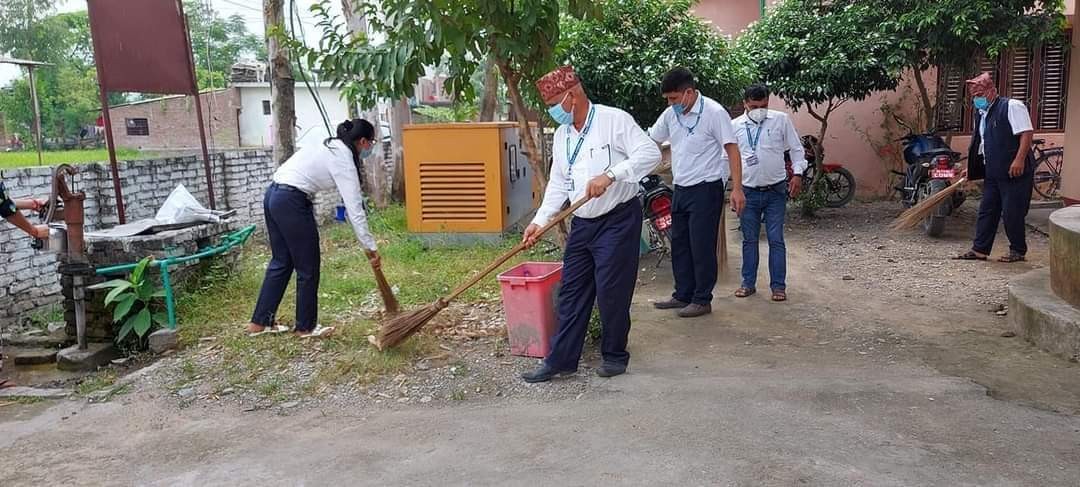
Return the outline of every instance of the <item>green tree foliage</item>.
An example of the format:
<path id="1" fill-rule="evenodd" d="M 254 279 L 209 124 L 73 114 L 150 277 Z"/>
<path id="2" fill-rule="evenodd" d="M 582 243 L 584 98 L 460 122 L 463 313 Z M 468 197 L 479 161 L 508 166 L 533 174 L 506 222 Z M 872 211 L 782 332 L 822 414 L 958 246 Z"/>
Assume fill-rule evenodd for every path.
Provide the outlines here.
<path id="1" fill-rule="evenodd" d="M 643 126 L 651 125 L 667 105 L 659 92 L 660 79 L 670 69 L 679 65 L 690 69 L 698 78 L 699 89 L 705 94 L 726 104 L 740 102 L 742 89 L 755 80 L 756 75 L 747 57 L 732 48 L 728 39 L 692 12 L 691 7 L 697 2 L 690 0 L 606 0 L 601 3 L 603 17 L 582 19 L 564 18 L 556 57 L 559 61 L 573 64 L 594 101 L 627 110 Z"/>
<path id="2" fill-rule="evenodd" d="M 243 18 L 237 14 L 224 19 L 216 10 L 209 9 L 205 2 L 188 0 L 184 4 L 195 62 L 199 89 L 206 89 L 212 85 L 217 88 L 226 87 L 232 65 L 242 59 L 264 60 L 268 58 L 265 42 L 261 36 L 248 31 Z"/>
<path id="3" fill-rule="evenodd" d="M 496 2 L 481 0 L 444 1 L 387 0 L 361 3 L 359 15 L 365 16 L 372 31 L 386 40 L 382 43 L 374 44 L 364 35 L 352 36 L 347 33 L 342 20 L 329 12 L 330 0 L 323 0 L 311 8 L 323 30 L 319 48 L 310 48 L 295 40 L 288 44 L 304 61 L 340 86 L 346 99 L 360 103 L 364 107 L 373 107 L 379 98 L 397 99 L 413 95 L 415 85 L 427 67 L 438 65 L 444 58 L 450 75 L 447 85 L 448 93 L 458 100 L 474 100 L 476 93 L 471 79 L 486 55 L 491 54 L 508 91 L 509 98 L 522 128 L 526 128 L 526 104 L 521 90 L 536 91 L 531 82 L 554 65 L 554 46 L 558 43 L 560 14 L 578 17 L 595 14 L 594 2 L 583 0 L 552 1 L 548 0 L 520 0 L 512 2 Z M 537 142 L 529 130 L 522 130 L 525 148 L 541 188 L 546 182 Z"/>

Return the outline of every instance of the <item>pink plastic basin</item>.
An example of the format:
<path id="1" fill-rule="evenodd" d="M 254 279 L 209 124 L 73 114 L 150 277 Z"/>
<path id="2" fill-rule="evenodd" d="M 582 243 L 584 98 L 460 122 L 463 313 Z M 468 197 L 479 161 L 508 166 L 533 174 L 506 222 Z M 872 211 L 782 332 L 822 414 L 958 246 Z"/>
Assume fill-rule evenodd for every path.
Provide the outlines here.
<path id="1" fill-rule="evenodd" d="M 552 339 L 558 328 L 555 310 L 555 305 L 561 280 L 562 262 L 525 262 L 511 268 L 497 276 L 501 289 L 506 320 L 511 354 L 515 355 L 542 358 L 548 354 Z"/>

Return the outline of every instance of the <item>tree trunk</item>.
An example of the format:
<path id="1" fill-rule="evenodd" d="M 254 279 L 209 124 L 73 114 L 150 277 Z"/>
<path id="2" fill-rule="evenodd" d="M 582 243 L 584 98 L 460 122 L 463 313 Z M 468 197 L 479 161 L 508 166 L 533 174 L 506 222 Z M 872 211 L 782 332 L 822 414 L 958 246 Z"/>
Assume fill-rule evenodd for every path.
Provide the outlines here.
<path id="1" fill-rule="evenodd" d="M 914 73 L 915 82 L 918 89 L 922 104 L 922 108 L 925 113 L 925 119 L 926 123 L 924 130 L 927 132 L 933 131 L 936 127 L 937 123 L 936 119 L 937 115 L 932 102 L 924 79 L 917 66 L 911 68 Z"/>
<path id="2" fill-rule="evenodd" d="M 385 156 L 382 144 L 381 121 L 379 116 L 378 105 L 373 109 L 368 110 L 359 115 L 374 125 L 374 144 L 372 155 L 363 161 L 363 190 L 371 199 L 377 208 L 385 208 L 390 200 L 387 189 L 386 166 Z M 355 10 L 362 5 L 362 0 L 341 0 L 342 11 L 345 18 L 347 31 L 354 37 L 367 33 L 367 23 L 361 12 Z M 350 99 L 350 117 L 354 117 L 352 112 L 356 110 L 354 104 Z"/>
<path id="3" fill-rule="evenodd" d="M 295 82 L 286 49 L 282 47 L 276 37 L 268 34 L 274 26 L 284 28 L 283 0 L 264 0 L 263 5 L 264 22 L 271 68 L 272 106 L 274 121 L 273 156 L 276 164 L 281 165 L 295 152 L 295 126 L 296 122 L 294 90 Z"/>
<path id="4" fill-rule="evenodd" d="M 490 54 L 486 57 L 483 67 L 484 73 L 483 90 L 484 90 L 478 121 L 483 122 L 489 122 L 494 120 L 497 108 L 498 100 L 498 72 L 494 62 L 494 56 Z"/>
<path id="5" fill-rule="evenodd" d="M 393 165 L 393 171 L 391 179 L 391 200 L 399 202 L 405 202 L 404 151 L 403 144 L 404 126 L 412 123 L 410 106 L 407 98 L 402 98 L 395 103 L 391 115 L 391 130 Z"/>

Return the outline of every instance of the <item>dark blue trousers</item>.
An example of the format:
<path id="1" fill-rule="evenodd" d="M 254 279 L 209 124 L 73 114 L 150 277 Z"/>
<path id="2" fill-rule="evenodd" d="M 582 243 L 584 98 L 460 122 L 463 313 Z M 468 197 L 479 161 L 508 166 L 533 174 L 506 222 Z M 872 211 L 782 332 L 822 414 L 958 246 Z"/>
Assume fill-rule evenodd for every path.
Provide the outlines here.
<path id="1" fill-rule="evenodd" d="M 293 188 L 275 184 L 270 186 L 264 197 L 264 208 L 267 230 L 272 253 L 272 257 L 267 269 L 251 323 L 267 326 L 272 325 L 285 291 L 294 271 L 296 275 L 296 319 L 295 330 L 300 331 L 309 331 L 315 328 L 317 321 L 318 291 L 320 272 L 320 258 L 319 235 L 312 203 L 305 193 Z"/>
<path id="2" fill-rule="evenodd" d="M 605 363 L 627 365 L 630 353 L 626 350 L 630 328 L 630 307 L 636 283 L 642 223 L 642 212 L 639 200 L 635 198 L 620 205 L 604 216 L 591 219 L 574 217 L 565 252 L 557 314 L 560 326 L 552 343 L 551 351 L 545 359 L 546 365 L 561 371 L 577 371 L 594 302 L 599 309 L 602 326 L 601 351 Z"/>
<path id="3" fill-rule="evenodd" d="M 717 280 L 717 246 L 720 217 L 723 210 L 725 189 L 722 180 L 685 187 L 676 185 L 673 196 L 671 236 L 671 257 L 675 286 L 674 298 L 685 303 L 710 304 L 713 298 L 712 292 Z"/>
<path id="4" fill-rule="evenodd" d="M 976 235 L 972 249 L 977 253 L 990 255 L 1000 221 L 1004 221 L 1005 232 L 1010 243 L 1010 251 L 1025 256 L 1027 251 L 1025 218 L 1029 210 L 1033 187 L 1033 173 L 1026 173 L 1020 177 L 1004 179 L 988 178 L 984 180 L 983 189 L 976 226 Z"/>

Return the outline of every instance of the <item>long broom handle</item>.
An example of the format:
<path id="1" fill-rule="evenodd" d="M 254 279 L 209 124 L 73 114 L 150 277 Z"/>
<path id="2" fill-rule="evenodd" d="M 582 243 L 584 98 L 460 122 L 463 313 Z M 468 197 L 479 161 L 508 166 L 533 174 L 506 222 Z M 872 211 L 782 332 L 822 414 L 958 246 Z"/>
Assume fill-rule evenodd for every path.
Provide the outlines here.
<path id="1" fill-rule="evenodd" d="M 447 302 L 451 302 L 478 282 L 503 264 L 508 260 L 525 249 L 525 243 L 521 242 L 493 262 L 465 283 L 457 288 L 449 295 L 443 299 Z M 575 211 L 588 202 L 591 198 L 587 196 L 582 198 L 565 210 L 558 214 L 540 229 L 538 236 L 542 235 L 567 218 Z"/>
<path id="2" fill-rule="evenodd" d="M 392 313 L 396 313 L 400 311 L 400 307 L 391 287 L 381 269 L 373 266 L 372 268 L 375 279 L 387 312 Z"/>

